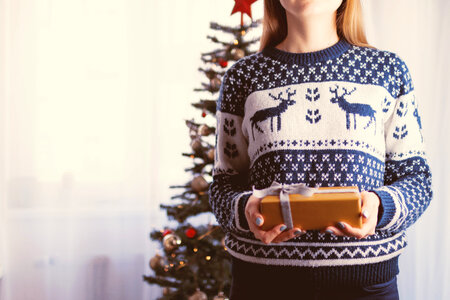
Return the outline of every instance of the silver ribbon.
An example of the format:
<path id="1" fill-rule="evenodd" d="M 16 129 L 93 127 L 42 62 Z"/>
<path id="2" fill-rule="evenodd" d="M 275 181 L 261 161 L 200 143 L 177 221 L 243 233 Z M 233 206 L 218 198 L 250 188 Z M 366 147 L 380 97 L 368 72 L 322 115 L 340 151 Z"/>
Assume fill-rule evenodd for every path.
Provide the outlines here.
<path id="1" fill-rule="evenodd" d="M 308 197 L 313 195 L 314 193 L 318 191 L 318 188 L 309 187 L 302 183 L 287 185 L 283 184 L 273 181 L 270 187 L 264 189 L 258 190 L 253 186 L 253 195 L 258 198 L 262 198 L 266 196 L 273 195 L 279 195 L 280 199 L 281 211 L 284 222 L 288 229 L 293 229 L 293 223 L 290 204 L 289 199 L 289 194 L 300 194 Z"/>
<path id="2" fill-rule="evenodd" d="M 346 189 L 341 188 L 337 189 L 323 189 L 321 190 L 317 187 L 308 187 L 305 183 L 291 184 L 289 185 L 281 184 L 275 181 L 273 181 L 270 187 L 264 189 L 258 190 L 253 186 L 253 195 L 258 198 L 262 198 L 266 196 L 273 195 L 279 195 L 280 199 L 280 203 L 283 220 L 288 229 L 293 229 L 293 223 L 291 209 L 289 199 L 289 194 L 300 194 L 304 196 L 309 197 L 316 193 L 341 193 L 358 192 L 350 188 Z"/>

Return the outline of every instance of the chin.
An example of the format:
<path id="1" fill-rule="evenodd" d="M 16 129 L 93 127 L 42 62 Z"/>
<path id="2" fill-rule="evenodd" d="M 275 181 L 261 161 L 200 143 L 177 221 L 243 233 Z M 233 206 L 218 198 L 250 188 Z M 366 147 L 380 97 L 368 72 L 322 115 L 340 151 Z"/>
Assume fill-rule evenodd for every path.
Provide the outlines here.
<path id="1" fill-rule="evenodd" d="M 342 0 L 280 0 L 280 4 L 285 8 L 286 12 L 292 15 L 299 16 L 310 16 L 331 13 L 335 12 L 342 2 Z"/>

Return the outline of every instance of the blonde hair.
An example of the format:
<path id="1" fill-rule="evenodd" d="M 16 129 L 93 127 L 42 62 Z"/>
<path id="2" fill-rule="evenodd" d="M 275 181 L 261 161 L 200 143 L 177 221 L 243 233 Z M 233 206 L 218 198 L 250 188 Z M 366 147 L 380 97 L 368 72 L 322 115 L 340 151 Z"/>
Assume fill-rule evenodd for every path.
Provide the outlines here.
<path id="1" fill-rule="evenodd" d="M 343 38 L 352 45 L 374 48 L 376 48 L 368 44 L 365 33 L 363 23 L 362 9 L 360 0 L 343 0 L 336 13 L 336 27 L 339 38 Z M 280 0 L 264 0 L 264 6 L 263 29 L 262 35 L 260 39 L 260 46 L 259 51 L 270 46 L 274 47 L 283 41 L 287 35 L 287 29 L 286 11 L 280 3 Z"/>

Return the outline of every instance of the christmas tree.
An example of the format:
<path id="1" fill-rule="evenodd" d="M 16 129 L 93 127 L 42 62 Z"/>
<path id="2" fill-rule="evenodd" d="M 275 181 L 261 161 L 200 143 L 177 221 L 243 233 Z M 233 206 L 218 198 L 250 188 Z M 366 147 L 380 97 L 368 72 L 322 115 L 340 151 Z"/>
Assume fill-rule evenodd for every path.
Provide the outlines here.
<path id="1" fill-rule="evenodd" d="M 254 21 L 251 16 L 251 4 L 257 0 L 236 0 L 231 14 L 241 12 L 241 24 L 236 27 L 224 26 L 214 22 L 210 22 L 210 28 L 216 32 L 221 32 L 230 39 L 223 40 L 215 36 L 207 36 L 218 48 L 213 51 L 201 54 L 201 59 L 204 65 L 198 69 L 206 76 L 207 82 L 202 82 L 202 87 L 193 90 L 211 97 L 201 100 L 191 104 L 201 112 L 201 121 L 187 120 L 186 123 L 191 140 L 189 153 L 181 153 L 192 161 L 193 166 L 184 170 L 192 174 L 192 180 L 186 184 L 170 187 L 183 190 L 171 198 L 176 202 L 170 205 L 161 204 L 161 208 L 165 210 L 169 219 L 177 221 L 177 228 L 155 229 L 150 235 L 150 239 L 161 242 L 161 250 L 152 257 L 149 264 L 155 275 L 142 277 L 146 282 L 163 287 L 163 295 L 158 299 L 212 299 L 216 300 L 227 299 L 231 281 L 230 270 L 230 257 L 224 244 L 224 233 L 218 224 L 207 224 L 199 226 L 192 226 L 188 218 L 206 213 L 211 214 L 208 192 L 209 183 L 212 179 L 212 171 L 214 160 L 216 102 L 220 88 L 222 76 L 232 63 L 255 52 L 249 50 L 250 46 L 258 42 L 259 38 L 248 40 L 247 36 L 248 31 L 259 26 L 260 20 Z M 243 13 L 248 15 L 252 21 L 248 24 L 244 24 Z"/>

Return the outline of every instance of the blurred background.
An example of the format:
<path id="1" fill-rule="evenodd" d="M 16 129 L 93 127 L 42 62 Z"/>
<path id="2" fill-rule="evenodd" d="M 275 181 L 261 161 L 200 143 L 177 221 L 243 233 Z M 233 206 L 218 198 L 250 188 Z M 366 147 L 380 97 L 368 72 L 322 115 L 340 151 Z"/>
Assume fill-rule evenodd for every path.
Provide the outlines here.
<path id="1" fill-rule="evenodd" d="M 159 205 L 168 201 L 174 192 L 168 187 L 188 180 L 185 168 L 190 163 L 180 153 L 189 147 L 190 140 L 184 121 L 199 113 L 189 104 L 199 99 L 194 90 L 202 79 L 200 54 L 214 48 L 206 37 L 211 31 L 208 24 L 212 21 L 234 26 L 240 23 L 240 14 L 229 15 L 235 2 L 230 0 L 88 0 L 0 0 L 0 300 L 76 300 L 156 299 L 161 293 L 161 288 L 143 282 L 142 275 L 151 272 L 148 262 L 159 246 L 148 238 L 151 230 L 162 228 L 169 222 Z M 422 116 L 423 132 L 433 174 L 434 200 L 426 212 L 408 231 L 409 245 L 400 258 L 399 290 L 402 299 L 450 299 L 450 242 L 448 236 L 450 229 L 450 195 L 445 193 L 445 186 L 450 184 L 449 102 L 450 2 L 443 0 L 362 0 L 368 42 L 378 48 L 395 52 L 406 61 L 412 75 Z M 261 0 L 252 5 L 253 19 L 263 18 L 263 4 Z"/>

